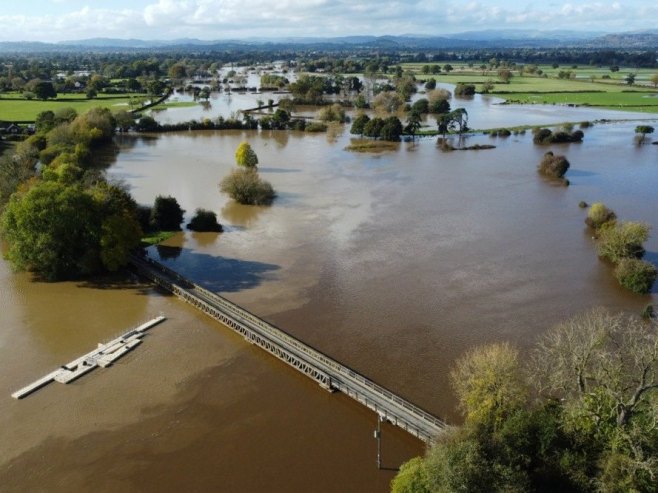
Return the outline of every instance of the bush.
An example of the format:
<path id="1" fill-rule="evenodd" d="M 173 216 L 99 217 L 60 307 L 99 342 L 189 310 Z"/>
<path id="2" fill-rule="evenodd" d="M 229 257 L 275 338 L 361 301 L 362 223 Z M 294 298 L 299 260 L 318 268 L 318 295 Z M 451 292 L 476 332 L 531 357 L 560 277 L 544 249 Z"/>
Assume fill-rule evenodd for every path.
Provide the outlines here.
<path id="1" fill-rule="evenodd" d="M 157 231 L 177 231 L 181 229 L 180 224 L 183 220 L 184 211 L 180 206 L 175 198 L 170 196 L 166 197 L 162 196 L 157 196 L 152 209 L 150 220 L 151 228 Z"/>
<path id="2" fill-rule="evenodd" d="M 455 96 L 462 96 L 460 97 L 468 96 L 472 96 L 476 93 L 476 88 L 474 84 L 457 83 L 454 92 Z"/>
<path id="3" fill-rule="evenodd" d="M 361 114 L 354 119 L 351 126 L 350 133 L 356 135 L 363 135 L 365 126 L 371 119 L 365 114 Z"/>
<path id="4" fill-rule="evenodd" d="M 429 103 L 428 99 L 424 98 L 420 98 L 422 99 L 419 99 L 411 105 L 411 111 L 414 111 L 420 114 L 425 114 L 429 112 Z"/>
<path id="5" fill-rule="evenodd" d="M 650 134 L 654 132 L 654 127 L 646 125 L 640 125 L 635 128 L 635 133 L 641 134 L 643 135 Z"/>
<path id="6" fill-rule="evenodd" d="M 223 230 L 222 225 L 218 223 L 216 214 L 214 212 L 202 209 L 196 209 L 195 215 L 187 226 L 189 230 L 200 232 L 222 232 Z"/>
<path id="7" fill-rule="evenodd" d="M 622 287 L 638 294 L 646 294 L 650 292 L 655 281 L 658 275 L 656 268 L 653 264 L 645 261 L 633 258 L 624 258 L 619 263 L 615 269 L 615 276 Z"/>
<path id="8" fill-rule="evenodd" d="M 338 103 L 322 108 L 318 113 L 317 119 L 324 122 L 337 122 L 344 123 L 346 119 L 345 109 Z"/>
<path id="9" fill-rule="evenodd" d="M 613 211 L 609 209 L 602 203 L 597 202 L 597 203 L 592 204 L 585 222 L 588 226 L 594 229 L 599 229 L 605 224 L 616 220 L 616 215 Z"/>
<path id="10" fill-rule="evenodd" d="M 305 130 L 306 132 L 310 132 L 314 133 L 325 132 L 327 131 L 327 125 L 323 123 L 319 122 L 312 122 L 307 124 L 306 123 Z"/>
<path id="11" fill-rule="evenodd" d="M 241 142 L 236 150 L 235 155 L 236 164 L 243 167 L 248 168 L 256 168 L 258 163 L 258 158 L 256 152 L 252 148 L 248 142 Z"/>
<path id="12" fill-rule="evenodd" d="M 649 237 L 650 226 L 644 223 L 629 221 L 625 222 L 612 224 L 601 228 L 600 232 L 598 248 L 599 256 L 607 259 L 615 264 L 626 258 L 634 258 L 639 259 L 644 255 L 645 251 L 643 244 Z"/>
<path id="13" fill-rule="evenodd" d="M 250 205 L 270 205 L 276 195 L 270 183 L 261 179 L 257 172 L 251 169 L 235 169 L 220 182 L 220 190 L 224 193 L 228 194 L 232 199 L 241 204 Z"/>
<path id="14" fill-rule="evenodd" d="M 543 158 L 538 167 L 538 171 L 543 175 L 554 178 L 562 178 L 570 167 L 570 164 L 564 155 L 554 155 L 551 151 L 545 153 Z"/>
<path id="15" fill-rule="evenodd" d="M 572 132 L 562 131 L 558 131 L 554 133 L 549 129 L 545 128 L 537 128 L 533 130 L 534 135 L 533 139 L 533 143 L 543 145 L 557 143 L 581 142 L 585 134 L 580 130 L 576 130 Z"/>

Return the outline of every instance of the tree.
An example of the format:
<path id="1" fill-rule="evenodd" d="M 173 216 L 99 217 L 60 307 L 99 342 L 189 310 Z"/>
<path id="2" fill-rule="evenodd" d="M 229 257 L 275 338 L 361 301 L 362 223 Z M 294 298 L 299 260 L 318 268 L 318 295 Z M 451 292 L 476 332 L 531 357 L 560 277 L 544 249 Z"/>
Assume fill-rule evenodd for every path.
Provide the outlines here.
<path id="1" fill-rule="evenodd" d="M 492 429 L 497 429 L 505 419 L 525 402 L 526 392 L 524 384 L 520 377 L 518 355 L 518 351 L 506 343 L 499 343 L 473 349 L 460 358 L 451 374 L 451 381 L 459 401 L 459 405 L 465 416 L 467 422 L 479 424 Z"/>
<path id="2" fill-rule="evenodd" d="M 475 93 L 475 85 L 471 84 L 467 84 L 460 82 L 456 84 L 454 92 L 455 96 L 466 97 L 473 96 Z"/>
<path id="3" fill-rule="evenodd" d="M 416 457 L 401 465 L 399 472 L 391 482 L 391 493 L 423 493 L 428 492 L 430 487 L 425 464 L 422 458 Z"/>
<path id="4" fill-rule="evenodd" d="M 242 142 L 236 150 L 235 154 L 236 164 L 243 167 L 253 169 L 257 169 L 258 159 L 257 155 L 248 142 Z"/>
<path id="5" fill-rule="evenodd" d="M 607 224 L 614 222 L 616 219 L 616 214 L 612 210 L 608 208 L 601 202 L 597 202 L 592 205 L 584 222 L 590 227 L 597 230 Z"/>
<path id="6" fill-rule="evenodd" d="M 655 131 L 654 127 L 647 125 L 640 125 L 635 127 L 635 133 L 640 134 L 641 134 L 643 138 L 646 134 L 651 134 Z"/>
<path id="7" fill-rule="evenodd" d="M 57 181 L 40 181 L 27 191 L 13 196 L 2 217 L 2 231 L 9 244 L 8 258 L 16 268 L 32 271 L 49 280 L 58 280 L 97 272 L 103 269 L 113 271 L 126 264 L 129 253 L 139 242 L 141 231 L 136 219 L 134 202 L 127 193 L 102 181 L 93 188 L 86 190 L 76 182 L 70 185 Z"/>
<path id="8" fill-rule="evenodd" d="M 328 106 L 323 107 L 318 113 L 318 120 L 325 122 L 337 122 L 344 123 L 346 118 L 345 110 L 340 104 L 336 103 L 335 104 Z"/>
<path id="9" fill-rule="evenodd" d="M 34 84 L 33 91 L 36 97 L 44 101 L 48 99 L 57 97 L 57 93 L 52 83 L 50 82 L 41 81 Z"/>
<path id="10" fill-rule="evenodd" d="M 658 74 L 653 74 L 650 79 L 652 84 L 653 84 L 655 89 L 656 88 L 658 87 Z"/>
<path id="11" fill-rule="evenodd" d="M 567 399 L 578 409 L 581 422 L 590 420 L 602 426 L 606 423 L 623 428 L 633 423 L 639 426 L 646 426 L 655 436 L 656 430 L 650 419 L 655 411 L 655 398 L 658 393 L 658 334 L 655 329 L 637 318 L 611 314 L 598 308 L 559 324 L 542 337 L 533 355 L 533 365 L 532 372 L 539 386 L 544 392 Z M 643 417 L 650 417 L 649 423 L 644 421 Z"/>
<path id="12" fill-rule="evenodd" d="M 120 110 L 114 114 L 114 118 L 116 122 L 117 127 L 123 132 L 129 130 L 131 126 L 135 124 L 134 116 L 129 112 L 125 110 Z"/>
<path id="13" fill-rule="evenodd" d="M 622 258 L 615 269 L 615 276 L 621 286 L 637 294 L 648 294 L 655 283 L 658 273 L 655 266 L 652 263 L 634 258 Z"/>
<path id="14" fill-rule="evenodd" d="M 445 64 L 443 67 L 443 71 L 447 73 L 449 73 L 454 70 L 453 69 L 452 65 L 448 64 Z"/>
<path id="15" fill-rule="evenodd" d="M 424 86 L 427 91 L 436 89 L 436 85 L 437 83 L 436 79 L 432 78 L 431 78 L 426 81 L 425 86 Z"/>
<path id="16" fill-rule="evenodd" d="M 41 133 L 45 133 L 49 131 L 56 125 L 54 111 L 47 110 L 39 113 L 36 118 L 35 123 L 35 128 L 37 132 Z"/>
<path id="17" fill-rule="evenodd" d="M 395 142 L 400 140 L 400 137 L 403 131 L 402 125 L 400 120 L 396 116 L 392 116 L 385 119 L 379 133 L 379 136 L 382 140 Z"/>
<path id="18" fill-rule="evenodd" d="M 355 135 L 359 135 L 364 136 L 364 131 L 366 124 L 371 120 L 365 113 L 358 116 L 353 120 L 352 125 L 350 129 L 350 133 Z"/>
<path id="19" fill-rule="evenodd" d="M 248 205 L 270 205 L 276 195 L 270 183 L 261 179 L 257 172 L 254 168 L 234 170 L 220 182 L 220 188 L 221 192 L 228 194 L 232 199 L 241 204 Z"/>
<path id="20" fill-rule="evenodd" d="M 384 124 L 384 120 L 378 117 L 374 117 L 365 124 L 363 130 L 363 135 L 367 137 L 379 138 L 381 130 Z"/>
<path id="21" fill-rule="evenodd" d="M 627 85 L 632 86 L 635 82 L 636 76 L 637 75 L 633 73 L 629 73 L 624 79 Z"/>
<path id="22" fill-rule="evenodd" d="M 26 193 L 14 195 L 7 206 L 2 218 L 2 227 L 3 235 L 10 245 L 7 257 L 16 269 L 33 271 L 47 280 L 56 280 L 92 271 L 93 257 L 92 245 L 94 237 L 99 233 L 89 226 L 94 222 L 94 205 L 90 196 L 79 186 L 69 186 L 56 182 L 41 182 L 29 189 Z"/>
<path id="23" fill-rule="evenodd" d="M 177 231 L 181 229 L 180 225 L 183 220 L 184 212 L 185 212 L 180 206 L 175 198 L 170 196 L 166 197 L 158 195 L 155 200 L 150 219 L 151 226 L 154 230 L 161 231 Z"/>
<path id="24" fill-rule="evenodd" d="M 570 164 L 564 155 L 555 155 L 550 151 L 544 154 L 544 156 L 538 167 L 539 173 L 554 178 L 562 178 L 570 167 Z"/>
<path id="25" fill-rule="evenodd" d="M 502 82 L 507 84 L 513 76 L 512 71 L 506 68 L 502 68 L 498 70 L 498 77 Z"/>
<path id="26" fill-rule="evenodd" d="M 412 136 L 412 140 L 415 139 L 415 135 L 421 127 L 421 121 L 422 121 L 420 113 L 412 110 L 409 114 L 407 119 L 407 123 L 404 129 L 405 133 Z"/>
<path id="27" fill-rule="evenodd" d="M 488 80 L 483 83 L 481 90 L 481 93 L 486 94 L 487 94 L 492 91 L 495 87 L 495 85 L 493 81 L 492 80 Z"/>
<path id="28" fill-rule="evenodd" d="M 623 258 L 641 258 L 645 252 L 643 244 L 649 239 L 650 227 L 647 223 L 628 221 L 620 222 L 601 228 L 599 235 L 598 252 L 599 256 L 608 260 L 616 264 Z"/>
<path id="29" fill-rule="evenodd" d="M 199 232 L 222 232 L 223 230 L 222 225 L 218 223 L 216 214 L 214 212 L 202 209 L 196 209 L 195 215 L 187 226 L 188 229 Z"/>
<path id="30" fill-rule="evenodd" d="M 395 113 L 403 106 L 404 102 L 403 98 L 397 93 L 393 91 L 383 91 L 378 94 L 375 98 L 372 105 L 375 110 L 386 113 Z"/>

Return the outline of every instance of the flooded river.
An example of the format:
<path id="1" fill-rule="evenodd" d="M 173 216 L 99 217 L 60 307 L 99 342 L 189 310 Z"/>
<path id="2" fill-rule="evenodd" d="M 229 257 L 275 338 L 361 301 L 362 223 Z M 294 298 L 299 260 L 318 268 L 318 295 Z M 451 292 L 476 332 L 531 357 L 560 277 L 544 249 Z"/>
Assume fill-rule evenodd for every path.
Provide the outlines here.
<path id="1" fill-rule="evenodd" d="M 108 174 L 127 183 L 139 203 L 151 203 L 157 194 L 176 196 L 189 218 L 198 206 L 216 211 L 226 230 L 223 234 L 181 233 L 149 253 L 208 288 L 222 294 L 439 416 L 458 421 L 447 375 L 455 359 L 471 346 L 504 339 L 527 349 L 539 334 L 560 320 L 597 305 L 637 312 L 657 297 L 632 295 L 618 288 L 610 267 L 598 260 L 578 201 L 603 201 L 623 219 L 643 220 L 658 227 L 658 146 L 633 144 L 633 124 L 598 125 L 586 131 L 584 143 L 549 147 L 571 160 L 570 187 L 557 186 L 539 177 L 535 167 L 548 148 L 533 146 L 530 134 L 502 139 L 470 137 L 468 143 L 493 143 L 494 150 L 442 153 L 432 139 L 400 144 L 398 150 L 378 155 L 346 152 L 351 136 L 276 132 L 192 132 L 117 139 L 121 150 Z M 2 318 L 0 343 L 0 483 L 3 491 L 346 491 L 386 491 L 394 472 L 375 468 L 374 415 L 340 394 L 331 394 L 182 303 L 133 278 L 118 277 L 83 283 L 38 283 L 0 263 Z M 98 370 L 70 385 L 53 384 L 21 402 L 9 398 L 11 392 L 122 331 L 162 312 L 171 319 L 151 331 L 142 345 L 111 369 Z M 247 139 L 259 156 L 261 174 L 279 193 L 273 207 L 240 207 L 219 193 L 217 184 L 233 165 L 235 147 Z M 384 428 L 383 464 L 391 469 L 423 450 L 422 444 L 400 430 Z M 654 237 L 647 244 L 647 259 L 658 263 L 658 241 Z"/>

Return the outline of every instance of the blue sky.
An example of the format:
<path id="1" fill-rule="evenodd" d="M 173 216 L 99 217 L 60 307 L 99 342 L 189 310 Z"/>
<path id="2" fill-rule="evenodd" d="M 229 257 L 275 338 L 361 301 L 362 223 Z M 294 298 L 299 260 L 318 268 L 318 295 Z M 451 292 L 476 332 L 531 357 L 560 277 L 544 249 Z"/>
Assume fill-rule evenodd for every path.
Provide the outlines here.
<path id="1" fill-rule="evenodd" d="M 648 0 L 618 1 L 531 1 L 515 0 L 472 1 L 416 0 L 399 1 L 387 0 L 89 0 L 17 0 L 0 13 L 0 41 L 56 41 L 100 37 L 155 39 L 170 39 L 188 37 L 203 39 L 219 39 L 256 37 L 372 35 L 417 33 L 436 35 L 482 29 L 559 29 L 614 32 L 658 28 L 658 1 Z"/>

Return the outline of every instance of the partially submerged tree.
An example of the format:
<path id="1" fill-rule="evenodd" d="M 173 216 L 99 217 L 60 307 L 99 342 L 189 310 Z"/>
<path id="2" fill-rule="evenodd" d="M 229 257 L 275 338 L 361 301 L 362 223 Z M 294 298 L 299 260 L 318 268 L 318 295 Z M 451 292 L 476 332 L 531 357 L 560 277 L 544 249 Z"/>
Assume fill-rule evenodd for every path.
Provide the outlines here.
<path id="1" fill-rule="evenodd" d="M 538 167 L 538 170 L 540 174 L 553 178 L 562 178 L 566 173 L 570 166 L 570 164 L 564 155 L 555 155 L 550 151 L 545 153 Z"/>
<path id="2" fill-rule="evenodd" d="M 609 223 L 616 221 L 616 214 L 610 209 L 600 202 L 597 202 L 592 204 L 588 213 L 585 223 L 590 227 L 596 230 Z"/>
<path id="3" fill-rule="evenodd" d="M 255 169 L 258 163 L 258 159 L 257 155 L 248 142 L 242 142 L 236 150 L 235 154 L 236 164 L 243 167 L 247 168 L 251 168 Z"/>
<path id="4" fill-rule="evenodd" d="M 195 210 L 195 215 L 187 225 L 187 229 L 198 232 L 222 232 L 223 230 L 222 225 L 218 223 L 216 214 L 211 211 L 199 208 Z"/>
<path id="5" fill-rule="evenodd" d="M 645 251 L 643 244 L 648 240 L 651 227 L 646 223 L 630 221 L 620 222 L 601 228 L 599 236 L 598 249 L 598 255 L 616 264 L 623 258 L 640 258 L 644 255 Z"/>
<path id="6" fill-rule="evenodd" d="M 235 169 L 220 182 L 220 190 L 224 193 L 228 194 L 232 199 L 241 204 L 248 205 L 270 205 L 276 195 L 270 183 L 261 179 L 256 170 L 252 169 Z"/>
<path id="7" fill-rule="evenodd" d="M 151 226 L 154 230 L 165 231 L 177 231 L 181 229 L 180 225 L 183 220 L 184 211 L 180 206 L 175 198 L 170 196 L 165 197 L 160 195 L 156 197 L 151 213 L 151 219 L 150 217 Z"/>

